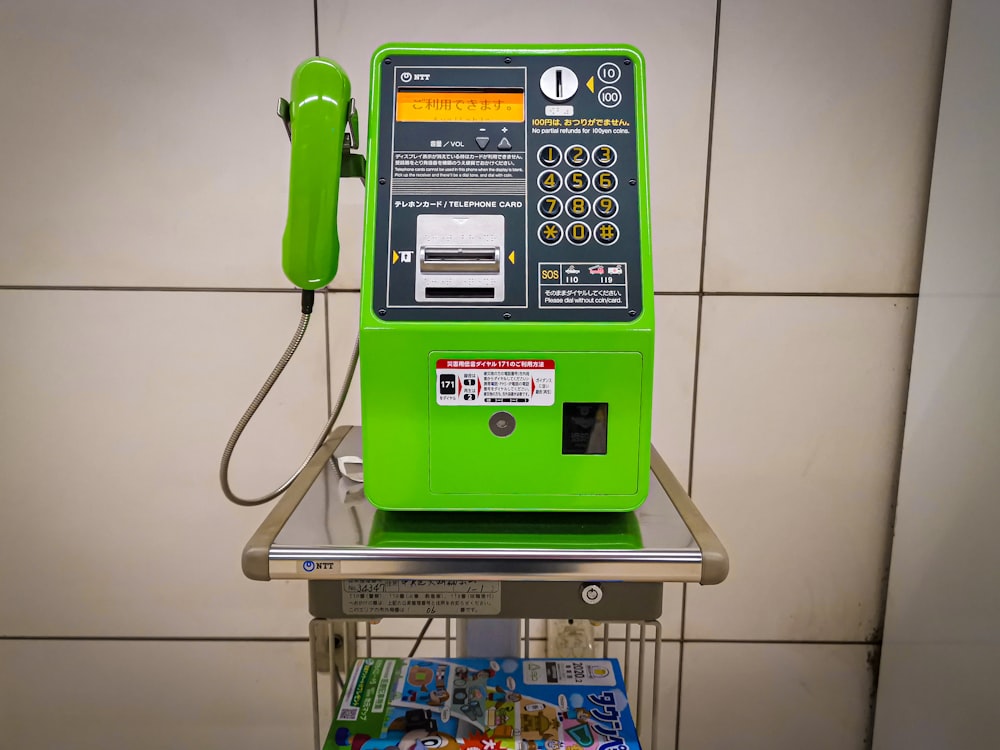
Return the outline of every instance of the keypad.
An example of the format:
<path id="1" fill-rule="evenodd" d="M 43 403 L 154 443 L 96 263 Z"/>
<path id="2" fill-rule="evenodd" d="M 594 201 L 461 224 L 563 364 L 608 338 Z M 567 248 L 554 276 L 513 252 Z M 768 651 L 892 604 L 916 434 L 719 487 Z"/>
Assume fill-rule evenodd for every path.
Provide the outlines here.
<path id="1" fill-rule="evenodd" d="M 610 168 L 617 163 L 618 154 L 611 145 L 600 144 L 590 149 L 578 144 L 562 147 L 549 143 L 541 146 L 537 152 L 537 162 L 543 168 L 537 179 L 539 188 L 546 193 L 537 203 L 537 211 L 543 221 L 538 230 L 538 240 L 550 246 L 565 242 L 581 246 L 593 240 L 605 246 L 616 244 L 620 235 L 619 227 L 610 220 L 618 215 L 620 207 L 617 199 L 611 195 L 618 189 L 618 177 Z M 592 164 L 596 171 L 582 169 Z M 583 221 L 592 215 L 594 223 Z M 554 220 L 565 215 L 563 223 Z M 568 191 L 561 196 L 555 195 L 563 190 Z"/>

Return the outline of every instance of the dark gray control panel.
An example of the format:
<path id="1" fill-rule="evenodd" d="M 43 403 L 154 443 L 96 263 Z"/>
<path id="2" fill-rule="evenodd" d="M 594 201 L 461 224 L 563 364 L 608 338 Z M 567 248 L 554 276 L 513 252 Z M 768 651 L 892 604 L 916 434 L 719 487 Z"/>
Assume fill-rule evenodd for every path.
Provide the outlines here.
<path id="1" fill-rule="evenodd" d="M 637 122 L 637 77 L 631 59 L 625 56 L 540 54 L 519 56 L 409 55 L 385 59 L 378 101 L 377 198 L 373 254 L 373 305 L 385 320 L 632 320 L 642 308 L 641 207 L 646 186 L 639 184 Z"/>

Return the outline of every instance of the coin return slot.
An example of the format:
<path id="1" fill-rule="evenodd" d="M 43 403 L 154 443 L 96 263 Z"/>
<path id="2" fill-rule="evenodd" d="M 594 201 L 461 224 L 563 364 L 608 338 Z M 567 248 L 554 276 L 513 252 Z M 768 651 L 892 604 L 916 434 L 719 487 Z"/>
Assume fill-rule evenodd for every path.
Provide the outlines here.
<path id="1" fill-rule="evenodd" d="M 492 300 L 495 296 L 495 289 L 488 287 L 426 287 L 424 291 L 425 295 L 428 299 L 454 299 L 458 300 L 475 299 L 487 299 Z"/>

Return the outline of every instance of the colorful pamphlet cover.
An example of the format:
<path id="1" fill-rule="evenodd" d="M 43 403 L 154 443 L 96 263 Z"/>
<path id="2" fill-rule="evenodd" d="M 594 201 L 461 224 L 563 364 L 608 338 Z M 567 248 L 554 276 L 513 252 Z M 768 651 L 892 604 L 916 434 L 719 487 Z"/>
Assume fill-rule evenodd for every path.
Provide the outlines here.
<path id="1" fill-rule="evenodd" d="M 369 658 L 357 661 L 343 691 L 323 750 L 568 750 L 634 750 L 640 747 L 618 663 L 607 659 L 487 659 Z"/>

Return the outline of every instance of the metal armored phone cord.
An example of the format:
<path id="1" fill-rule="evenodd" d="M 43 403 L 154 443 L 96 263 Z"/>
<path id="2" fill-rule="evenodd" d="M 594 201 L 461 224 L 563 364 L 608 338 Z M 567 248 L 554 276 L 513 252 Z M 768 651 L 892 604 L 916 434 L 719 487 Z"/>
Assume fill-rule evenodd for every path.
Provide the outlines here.
<path id="1" fill-rule="evenodd" d="M 345 403 L 359 356 L 359 346 L 357 338 L 336 405 L 318 439 L 303 462 L 288 479 L 273 491 L 257 498 L 241 498 L 232 491 L 229 481 L 229 469 L 231 458 L 237 444 L 245 429 L 296 351 L 306 332 L 313 307 L 314 290 L 302 290 L 301 317 L 295 332 L 288 346 L 245 412 L 236 425 L 225 447 L 220 464 L 219 477 L 223 492 L 230 501 L 241 506 L 257 506 L 273 500 L 286 490 L 301 473 L 323 444 L 339 417 Z"/>

